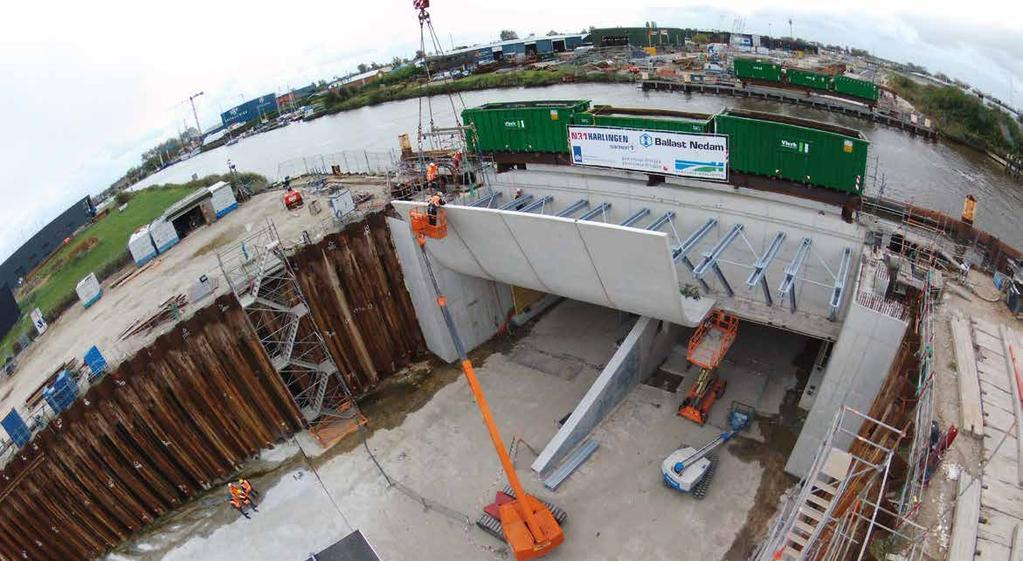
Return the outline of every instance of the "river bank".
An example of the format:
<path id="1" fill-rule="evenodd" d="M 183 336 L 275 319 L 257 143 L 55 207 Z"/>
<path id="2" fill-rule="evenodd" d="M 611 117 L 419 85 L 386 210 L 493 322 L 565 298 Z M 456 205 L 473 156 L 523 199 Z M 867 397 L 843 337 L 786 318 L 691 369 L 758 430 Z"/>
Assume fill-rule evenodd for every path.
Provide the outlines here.
<path id="1" fill-rule="evenodd" d="M 546 87 L 522 87 L 462 92 L 451 100 L 445 95 L 428 98 L 437 126 L 452 126 L 455 121 L 455 111 L 489 102 L 549 99 L 589 99 L 596 103 L 707 113 L 733 108 L 762 111 L 811 119 L 861 130 L 871 143 L 868 179 L 865 186 L 866 194 L 880 194 L 955 216 L 961 211 L 963 198 L 970 193 L 980 201 L 976 225 L 1016 247 L 1023 247 L 1023 229 L 1018 228 L 1018 217 L 1023 214 L 1023 190 L 992 159 L 971 149 L 951 143 L 928 141 L 884 126 L 848 116 L 777 102 L 719 96 L 643 91 L 630 85 L 564 83 Z M 397 153 L 399 134 L 414 134 L 419 124 L 420 108 L 417 98 L 354 109 L 307 122 L 298 122 L 197 156 L 165 169 L 132 187 L 139 188 L 153 184 L 186 182 L 194 174 L 225 173 L 228 159 L 240 170 L 254 171 L 274 181 L 292 173 L 284 163 L 312 156 L 352 151 L 364 162 L 364 154 L 388 156 Z"/>

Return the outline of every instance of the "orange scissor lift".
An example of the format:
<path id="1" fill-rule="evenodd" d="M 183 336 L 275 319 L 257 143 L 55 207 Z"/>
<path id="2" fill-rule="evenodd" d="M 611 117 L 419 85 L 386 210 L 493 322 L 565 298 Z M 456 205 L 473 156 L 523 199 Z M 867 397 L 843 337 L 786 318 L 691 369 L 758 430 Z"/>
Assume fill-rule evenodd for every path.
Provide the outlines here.
<path id="1" fill-rule="evenodd" d="M 534 496 L 525 493 L 492 416 L 490 409 L 459 335 L 432 268 L 425 246 L 427 238 L 440 239 L 446 238 L 447 228 L 446 216 L 443 209 L 435 209 L 436 213 L 431 215 L 425 209 L 412 209 L 410 213 L 411 228 L 415 234 L 430 276 L 437 300 L 454 345 L 459 355 L 463 372 L 469 385 L 515 497 L 510 500 L 499 502 L 498 511 L 503 533 L 517 560 L 522 561 L 543 556 L 559 546 L 564 540 L 563 531 L 549 508 Z"/>
<path id="2" fill-rule="evenodd" d="M 688 419 L 698 424 L 703 425 L 712 406 L 724 394 L 727 383 L 717 378 L 716 369 L 736 338 L 739 321 L 737 317 L 715 309 L 710 312 L 691 337 L 687 349 L 687 360 L 702 369 L 695 383 L 691 386 L 678 411 L 678 415 Z"/>

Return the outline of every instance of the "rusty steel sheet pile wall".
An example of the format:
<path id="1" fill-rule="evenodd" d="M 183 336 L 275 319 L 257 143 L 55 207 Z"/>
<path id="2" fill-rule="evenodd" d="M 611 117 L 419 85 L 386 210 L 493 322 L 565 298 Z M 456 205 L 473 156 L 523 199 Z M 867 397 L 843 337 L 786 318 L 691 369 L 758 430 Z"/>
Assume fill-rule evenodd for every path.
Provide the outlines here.
<path id="1" fill-rule="evenodd" d="M 267 446 L 303 428 L 302 416 L 233 295 L 223 296 L 123 363 L 40 433 L 0 473 L 0 558 L 51 561 L 87 560 L 99 556 L 163 515 L 231 475 L 242 463 Z"/>
<path id="2" fill-rule="evenodd" d="M 366 220 L 350 225 L 342 232 L 327 236 L 317 244 L 301 248 L 290 259 L 316 324 L 320 330 L 335 362 L 354 395 L 361 395 L 372 389 L 378 382 L 425 354 L 426 348 L 383 213 L 368 215 Z"/>

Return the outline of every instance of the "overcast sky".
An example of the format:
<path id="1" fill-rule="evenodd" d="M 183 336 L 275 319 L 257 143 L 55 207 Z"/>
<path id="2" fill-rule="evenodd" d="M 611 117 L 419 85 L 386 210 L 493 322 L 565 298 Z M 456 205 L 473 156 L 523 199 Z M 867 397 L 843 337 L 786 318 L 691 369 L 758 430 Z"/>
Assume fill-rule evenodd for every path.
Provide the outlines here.
<path id="1" fill-rule="evenodd" d="M 249 98 L 353 71 L 358 63 L 410 56 L 418 47 L 418 23 L 409 0 L 280 2 L 179 0 L 174 2 L 7 2 L 0 25 L 0 105 L 3 109 L 0 172 L 0 260 L 77 198 L 103 190 L 138 160 L 141 151 L 192 123 L 187 97 L 200 90 L 199 111 L 204 128 L 217 123 L 221 111 Z M 624 0 L 482 2 L 469 0 L 433 0 L 432 19 L 446 46 L 493 41 L 501 28 L 541 35 L 552 29 L 572 33 L 589 26 L 638 25 L 651 20 L 662 26 L 732 29 L 736 17 L 743 17 L 745 32 L 784 35 L 791 17 L 795 35 L 812 40 L 861 47 L 897 61 L 912 61 L 967 81 L 1019 107 L 1023 103 L 1023 2 L 857 0 L 853 2 L 732 1 L 671 3 Z"/>

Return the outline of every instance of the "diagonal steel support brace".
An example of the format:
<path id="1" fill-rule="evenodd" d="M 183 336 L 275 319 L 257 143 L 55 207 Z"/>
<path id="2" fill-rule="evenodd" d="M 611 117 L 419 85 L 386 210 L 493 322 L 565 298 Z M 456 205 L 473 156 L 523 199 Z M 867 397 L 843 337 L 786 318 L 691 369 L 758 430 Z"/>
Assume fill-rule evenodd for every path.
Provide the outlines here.
<path id="1" fill-rule="evenodd" d="M 785 277 L 779 287 L 780 298 L 784 300 L 786 296 L 790 297 L 791 310 L 794 312 L 797 308 L 797 301 L 794 283 L 796 276 L 803 265 L 809 253 L 813 241 L 809 238 L 803 238 L 801 244 L 792 260 L 785 270 Z"/>
<path id="2" fill-rule="evenodd" d="M 851 259 L 851 248 L 848 247 L 843 250 L 840 267 L 836 276 L 832 294 L 829 304 L 829 320 L 836 321 L 843 294 Z"/>
<path id="3" fill-rule="evenodd" d="M 521 206 L 528 203 L 534 199 L 533 195 L 526 194 L 519 197 L 499 207 L 499 210 L 515 210 Z"/>
<path id="4" fill-rule="evenodd" d="M 676 248 L 673 252 L 673 261 L 676 262 L 682 261 L 692 273 L 695 267 L 687 255 L 713 228 L 717 223 L 717 219 L 711 218 L 702 226 L 685 240 L 680 247 Z M 697 278 L 702 288 L 706 291 L 710 290 L 709 286 L 704 280 Z"/>
<path id="5" fill-rule="evenodd" d="M 595 217 L 600 215 L 607 210 L 611 208 L 611 203 L 605 202 L 587 212 L 578 219 L 581 220 L 590 220 Z"/>
<path id="6" fill-rule="evenodd" d="M 531 212 L 535 210 L 540 208 L 549 203 L 553 200 L 553 196 L 548 195 L 530 203 L 524 207 L 519 210 L 519 212 Z"/>
<path id="7" fill-rule="evenodd" d="M 491 204 L 503 195 L 501 192 L 495 192 L 495 193 L 482 197 L 471 203 L 467 206 L 474 207 L 483 207 L 490 208 Z"/>
<path id="8" fill-rule="evenodd" d="M 582 198 L 564 209 L 556 213 L 555 216 L 559 217 L 563 217 L 567 218 L 574 214 L 580 210 L 587 207 L 589 204 L 588 200 Z"/>
<path id="9" fill-rule="evenodd" d="M 739 236 L 743 229 L 743 224 L 735 224 L 731 228 L 719 241 L 714 247 L 703 253 L 701 262 L 697 265 L 693 271 L 694 276 L 698 279 L 702 279 L 709 269 L 713 269 L 717 277 L 730 297 L 734 296 L 734 292 L 718 265 L 718 260 L 730 244 Z"/>
<path id="10" fill-rule="evenodd" d="M 748 288 L 752 289 L 756 284 L 760 284 L 764 294 L 765 300 L 768 306 L 772 306 L 773 302 L 766 277 L 766 270 L 779 251 L 785 238 L 785 232 L 778 232 L 766 251 L 760 256 L 754 264 L 754 269 L 750 274 L 746 281 Z"/>
<path id="11" fill-rule="evenodd" d="M 646 216 L 650 214 L 649 208 L 644 208 L 634 213 L 618 225 L 627 227 L 631 226 Z"/>
<path id="12" fill-rule="evenodd" d="M 652 231 L 657 230 L 674 218 L 675 212 L 673 211 L 669 211 L 649 225 L 646 229 Z"/>

